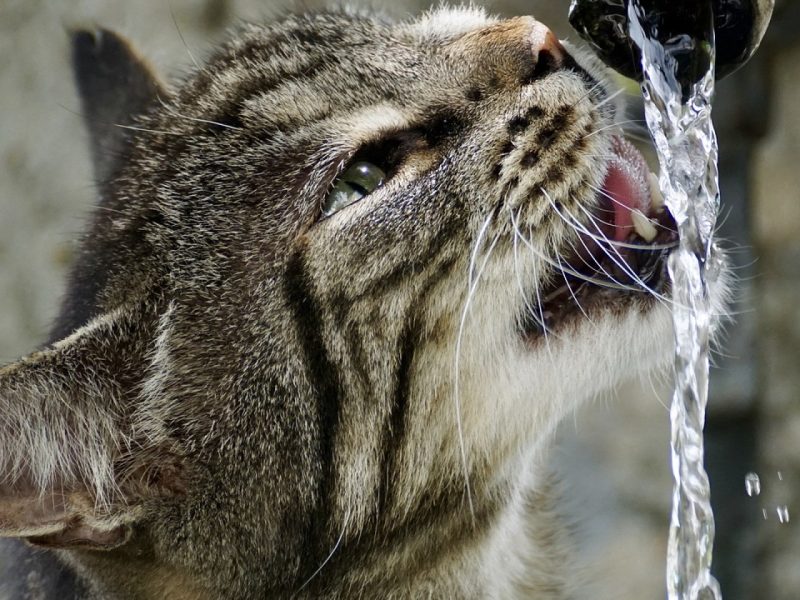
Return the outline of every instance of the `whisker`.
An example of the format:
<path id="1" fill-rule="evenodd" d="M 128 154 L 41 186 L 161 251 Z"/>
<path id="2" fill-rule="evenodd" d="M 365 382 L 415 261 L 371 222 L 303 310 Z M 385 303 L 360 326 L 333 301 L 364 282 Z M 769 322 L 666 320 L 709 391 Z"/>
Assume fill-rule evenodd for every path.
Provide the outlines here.
<path id="1" fill-rule="evenodd" d="M 524 287 L 520 275 L 518 250 L 519 250 L 518 242 L 521 234 L 516 227 L 513 227 L 513 249 L 514 267 L 518 288 L 522 297 L 524 305 L 528 314 L 535 320 L 538 327 L 544 330 L 545 326 L 544 322 L 540 321 L 534 309 L 530 304 L 528 297 L 524 290 Z"/>
<path id="2" fill-rule="evenodd" d="M 625 134 L 626 137 L 645 144 L 652 144 L 652 138 L 646 135 L 644 135 L 644 131 L 642 131 L 642 134 L 631 132 L 633 131 L 626 131 Z"/>
<path id="3" fill-rule="evenodd" d="M 726 224 L 732 214 L 733 208 L 732 206 L 727 206 L 722 209 L 722 213 L 715 223 L 715 234 L 719 232 L 722 227 Z"/>
<path id="4" fill-rule="evenodd" d="M 493 240 L 480 267 L 476 272 L 478 254 L 483 243 L 495 212 L 491 212 L 481 227 L 475 241 L 475 245 L 471 254 L 468 272 L 468 290 L 461 316 L 455 349 L 454 380 L 454 399 L 460 456 L 464 473 L 466 493 L 469 508 L 474 526 L 475 522 L 475 514 L 470 483 L 470 475 L 463 432 L 463 425 L 461 417 L 460 378 L 460 364 L 461 348 L 466 322 L 474 295 L 482 274 L 499 238 L 499 233 Z"/>
<path id="5" fill-rule="evenodd" d="M 582 232 L 595 241 L 604 243 L 617 248 L 625 248 L 644 251 L 657 251 L 671 249 L 675 248 L 679 246 L 679 242 L 650 243 L 637 243 L 612 240 L 603 234 L 597 235 L 583 228 Z M 595 226 L 600 223 L 614 227 L 613 223 L 602 220 L 591 213 L 582 205 L 578 204 L 579 208 L 593 220 Z M 577 227 L 581 227 L 579 220 L 564 207 L 571 221 L 565 219 L 568 223 Z"/>
<path id="6" fill-rule="evenodd" d="M 349 520 L 350 514 L 349 508 L 345 515 L 343 526 L 339 536 L 330 552 L 320 565 L 310 577 L 297 589 L 295 593 L 299 593 L 318 575 L 331 559 L 340 546 L 345 534 Z"/>
<path id="7" fill-rule="evenodd" d="M 582 240 L 581 242 L 597 264 L 597 266 L 610 280 L 614 284 L 631 291 L 635 291 L 655 293 L 630 270 L 621 255 L 615 249 L 615 254 L 620 257 L 621 263 L 619 262 L 603 248 L 602 244 L 599 244 L 600 249 L 613 261 L 621 268 L 627 272 L 636 281 L 641 283 L 643 289 L 621 283 L 608 273 L 596 259 Z M 574 223 L 566 219 L 560 210 L 553 201 L 549 194 L 544 188 L 540 188 L 540 190 L 546 198 L 557 215 L 569 226 L 576 230 L 588 233 L 586 229 L 578 220 L 573 217 Z M 610 241 L 595 224 L 595 227 L 606 242 Z M 588 212 L 589 219 L 593 221 L 593 216 Z"/>
<path id="8" fill-rule="evenodd" d="M 538 284 L 540 280 L 538 270 L 538 265 L 536 260 L 532 261 L 533 275 L 533 280 L 538 283 L 533 287 L 536 300 L 536 304 L 538 317 L 536 321 L 541 324 L 546 348 L 552 362 L 555 362 L 550 345 L 550 337 L 553 336 L 559 339 L 559 336 L 548 329 L 544 315 L 543 304 L 540 288 Z M 529 238 L 527 239 L 520 231 L 513 211 L 509 211 L 513 229 L 519 235 L 519 239 L 530 249 L 532 249 L 532 240 L 533 238 L 532 225 L 529 229 Z M 535 258 L 537 256 L 535 252 L 532 252 Z"/>
<path id="9" fill-rule="evenodd" d="M 244 128 L 211 120 L 193 117 L 179 113 L 172 108 L 160 98 L 158 99 L 162 106 L 169 114 L 187 120 L 201 123 L 210 124 L 221 127 L 236 130 L 241 130 Z"/>
<path id="10" fill-rule="evenodd" d="M 58 103 L 57 105 L 62 109 L 87 121 L 107 126 L 111 126 L 138 131 L 149 133 L 180 136 L 185 134 L 180 132 L 156 130 L 130 125 L 119 124 L 90 117 L 86 114 L 70 108 L 63 104 Z"/>
<path id="11" fill-rule="evenodd" d="M 124 215 L 128 214 L 123 211 L 105 206 L 100 205 L 96 205 L 98 206 L 93 207 L 93 210 L 102 211 L 123 215 Z"/>
<path id="12" fill-rule="evenodd" d="M 556 256 L 562 276 L 565 282 L 567 288 L 573 300 L 580 311 L 588 321 L 594 325 L 594 322 L 589 316 L 584 309 L 574 292 L 570 284 L 567 276 L 563 269 L 563 264 L 559 255 L 557 254 Z"/>
<path id="13" fill-rule="evenodd" d="M 653 393 L 656 399 L 661 406 L 669 413 L 670 409 L 668 405 L 662 400 L 658 392 L 652 379 L 652 372 L 647 373 L 648 382 Z"/>
<path id="14" fill-rule="evenodd" d="M 598 194 L 610 200 L 615 204 L 625 208 L 629 210 L 629 207 L 612 196 L 607 192 L 591 184 L 587 183 L 587 186 Z M 672 229 L 658 222 L 654 222 L 653 225 L 667 231 L 674 232 Z M 603 221 L 599 221 L 605 224 L 612 225 L 614 224 L 609 222 Z"/>
<path id="15" fill-rule="evenodd" d="M 198 70 L 201 68 L 198 62 L 193 55 L 186 41 L 179 25 L 176 18 L 171 2 L 167 0 L 167 3 L 171 17 L 173 23 L 180 39 L 190 59 Z"/>
<path id="16" fill-rule="evenodd" d="M 555 365 L 555 360 L 550 343 L 550 338 L 553 337 L 560 340 L 560 336 L 548 329 L 544 315 L 544 304 L 541 296 L 541 292 L 538 285 L 535 288 L 535 295 L 538 308 L 538 312 L 540 319 L 543 324 L 542 330 L 545 341 L 545 346 L 549 357 L 552 364 Z M 538 266 L 535 260 L 533 263 L 533 274 L 535 281 L 539 282 L 538 271 Z M 532 228 L 529 228 L 529 235 L 528 244 L 530 245 L 533 238 Z M 524 237 L 522 237 L 523 243 L 525 243 Z"/>
<path id="17" fill-rule="evenodd" d="M 572 104 L 571 108 L 574 108 L 579 103 L 599 89 L 603 88 L 603 82 L 598 81 L 582 95 Z"/>
<path id="18" fill-rule="evenodd" d="M 603 243 L 598 244 L 600 250 L 647 292 L 670 305 L 674 304 L 673 300 L 657 292 L 645 283 L 638 274 L 634 271 L 613 245 L 610 249 L 613 253 L 610 252 L 606 245 L 612 243 L 605 235 L 594 220 L 594 216 L 584 207 L 578 202 L 578 207 L 586 214 L 589 220 L 602 238 Z M 566 223 L 590 236 L 592 234 L 565 208 L 573 222 L 572 224 L 564 217 L 549 197 L 544 189 L 543 191 L 553 207 Z"/>
<path id="19" fill-rule="evenodd" d="M 185 134 L 179 132 L 160 130 L 149 129 L 147 128 L 130 125 L 126 125 L 115 123 L 111 123 L 112 126 L 130 130 L 154 134 L 171 135 L 180 136 Z"/>
<path id="20" fill-rule="evenodd" d="M 626 127 L 623 127 L 623 131 L 627 134 L 635 134 L 643 136 L 646 139 L 642 141 L 647 141 L 649 140 L 652 144 L 652 140 L 649 136 L 649 129 L 644 125 L 638 123 L 645 123 L 645 121 L 638 119 L 632 119 L 627 121 L 626 122 Z"/>
<path id="21" fill-rule="evenodd" d="M 584 281 L 606 288 L 627 291 L 632 291 L 645 293 L 646 291 L 636 287 L 621 284 L 610 281 L 601 280 L 581 273 L 573 269 L 567 265 L 563 265 L 564 272 Z M 551 259 L 537 249 L 527 240 L 523 236 L 522 241 L 529 249 L 533 253 L 541 260 L 556 269 L 560 268 L 557 262 Z"/>
<path id="22" fill-rule="evenodd" d="M 625 91 L 624 89 L 620 89 L 615 92 L 600 102 L 595 105 L 595 109 L 599 109 L 603 106 L 616 98 Z"/>
<path id="23" fill-rule="evenodd" d="M 601 127 L 583 136 L 581 139 L 586 139 L 601 132 L 618 127 L 620 127 L 625 124 L 636 122 L 638 120 L 623 120 L 625 121 L 615 122 L 603 127 Z"/>
<path id="24" fill-rule="evenodd" d="M 605 244 L 612 243 L 601 231 L 594 221 L 594 217 L 579 204 L 578 205 L 588 217 L 602 237 L 598 242 L 598 248 L 635 281 L 643 289 L 639 290 L 649 293 L 658 298 L 663 297 L 647 285 L 633 270 L 618 251 L 614 247 L 612 250 L 619 260 L 606 249 Z M 571 221 L 564 216 L 552 200 L 547 192 L 542 188 L 543 192 L 558 216 L 568 225 L 579 233 L 591 235 L 582 223 L 567 211 L 570 217 Z M 578 239 L 596 265 L 590 265 L 583 259 L 584 264 L 603 273 L 609 280 L 619 285 L 624 285 L 608 272 L 579 235 Z M 579 254 L 574 246 L 570 244 L 575 252 Z M 640 289 L 632 285 L 633 289 Z"/>

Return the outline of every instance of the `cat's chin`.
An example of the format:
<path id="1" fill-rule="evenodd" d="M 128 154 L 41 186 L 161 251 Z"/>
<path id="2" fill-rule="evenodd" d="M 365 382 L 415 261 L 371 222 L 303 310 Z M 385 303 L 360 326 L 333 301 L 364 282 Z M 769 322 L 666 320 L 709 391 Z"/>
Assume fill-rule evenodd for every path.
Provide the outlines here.
<path id="1" fill-rule="evenodd" d="M 560 386 L 562 396 L 577 402 L 613 388 L 622 381 L 669 367 L 673 356 L 673 335 L 670 289 L 665 257 L 660 268 L 660 292 L 656 294 L 628 292 L 588 285 L 583 297 L 566 302 L 560 313 L 551 314 L 547 329 L 543 330 L 538 320 L 533 317 L 531 326 L 526 325 L 521 333 L 528 362 L 556 365 L 563 372 L 569 369 L 570 375 Z M 706 265 L 706 280 L 708 285 L 711 337 L 713 342 L 726 318 L 730 299 L 731 275 L 725 253 L 715 244 Z M 580 372 L 569 368 L 581 364 Z"/>

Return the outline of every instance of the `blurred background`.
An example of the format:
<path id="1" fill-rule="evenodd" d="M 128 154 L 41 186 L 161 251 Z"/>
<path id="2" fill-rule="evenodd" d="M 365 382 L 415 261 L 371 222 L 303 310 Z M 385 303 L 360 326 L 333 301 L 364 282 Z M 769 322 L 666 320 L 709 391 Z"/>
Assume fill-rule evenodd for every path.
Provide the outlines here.
<path id="1" fill-rule="evenodd" d="M 798 600 L 800 594 L 800 211 L 800 1 L 778 0 L 771 26 L 758 54 L 746 67 L 719 84 L 714 112 L 721 150 L 722 236 L 727 239 L 739 277 L 735 314 L 717 354 L 706 426 L 707 460 L 717 524 L 714 565 L 726 600 Z M 238 20 L 273 19 L 284 7 L 299 8 L 282 0 L 0 0 L 0 205 L 0 363 L 9 362 L 40 344 L 56 311 L 66 270 L 75 251 L 74 242 L 95 199 L 86 140 L 68 66 L 67 26 L 100 24 L 128 35 L 165 75 L 178 76 L 206 52 Z M 564 510 L 574 525 L 580 577 L 585 580 L 583 599 L 652 600 L 665 598 L 664 570 L 671 492 L 669 457 L 669 382 L 644 382 L 624 387 L 613 397 L 583 409 L 563 426 L 553 460 L 564 481 Z M 566 23 L 567 0 L 496 0 L 483 3 L 491 12 L 503 15 L 531 14 L 548 24 L 562 38 L 578 39 Z M 429 8 L 422 0 L 401 0 L 386 6 L 375 0 L 371 5 L 401 19 Z M 760 476 L 761 494 L 746 494 L 745 475 L 752 472 Z M 637 96 L 631 96 L 630 119 L 642 118 Z"/>

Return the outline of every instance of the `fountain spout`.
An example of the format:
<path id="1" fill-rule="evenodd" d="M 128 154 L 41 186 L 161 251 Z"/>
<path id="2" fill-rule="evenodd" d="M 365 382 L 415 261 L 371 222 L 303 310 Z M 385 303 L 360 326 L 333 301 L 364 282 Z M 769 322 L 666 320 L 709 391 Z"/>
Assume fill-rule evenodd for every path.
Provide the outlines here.
<path id="1" fill-rule="evenodd" d="M 679 79 L 694 82 L 706 72 L 710 58 L 702 42 L 711 42 L 710 47 L 716 46 L 716 79 L 721 79 L 734 71 L 748 61 L 760 44 L 772 14 L 775 0 L 713 0 L 709 3 L 692 0 L 640 0 L 640 4 L 647 22 L 648 33 L 666 47 L 683 44 L 687 38 L 698 42 L 692 51 L 686 48 L 677 50 L 683 57 Z M 608 65 L 625 76 L 642 81 L 641 52 L 629 37 L 628 0 L 572 0 L 569 17 L 570 23 L 604 61 Z M 708 30 L 708 18 L 713 19 L 714 40 L 706 40 Z M 709 15 L 703 7 L 709 7 L 713 14 Z"/>

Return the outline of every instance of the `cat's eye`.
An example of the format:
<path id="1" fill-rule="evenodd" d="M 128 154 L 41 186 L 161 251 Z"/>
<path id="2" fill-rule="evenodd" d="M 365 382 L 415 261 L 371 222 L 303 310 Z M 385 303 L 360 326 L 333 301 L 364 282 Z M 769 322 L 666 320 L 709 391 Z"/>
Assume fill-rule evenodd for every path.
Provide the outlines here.
<path id="1" fill-rule="evenodd" d="M 322 207 L 322 212 L 325 216 L 329 216 L 356 202 L 380 187 L 386 181 L 386 173 L 379 167 L 372 163 L 364 161 L 357 161 L 348 166 L 346 170 L 336 179 L 333 186 Z"/>

